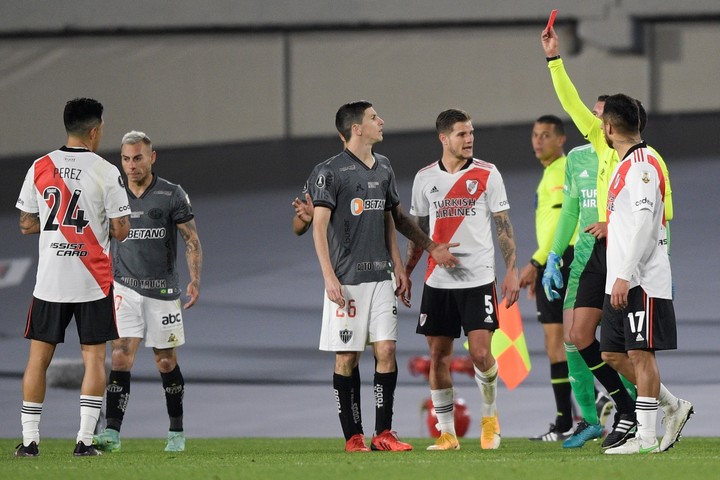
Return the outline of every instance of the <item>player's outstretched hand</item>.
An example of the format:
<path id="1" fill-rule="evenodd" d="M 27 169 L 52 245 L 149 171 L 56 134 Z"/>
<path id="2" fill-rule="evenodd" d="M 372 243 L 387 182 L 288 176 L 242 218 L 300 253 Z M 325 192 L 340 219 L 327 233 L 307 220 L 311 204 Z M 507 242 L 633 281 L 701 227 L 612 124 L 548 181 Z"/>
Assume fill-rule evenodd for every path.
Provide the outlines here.
<path id="1" fill-rule="evenodd" d="M 549 254 L 545 270 L 544 271 L 541 282 L 546 296 L 549 301 L 553 301 L 560 298 L 560 294 L 552 288 L 563 288 L 564 283 L 560 269 L 562 265 L 562 258 L 553 252 L 551 251 Z"/>
<path id="2" fill-rule="evenodd" d="M 460 246 L 460 243 L 439 243 L 431 246 L 428 250 L 429 253 L 439 266 L 443 268 L 453 268 L 459 265 L 459 261 L 448 249 Z"/>

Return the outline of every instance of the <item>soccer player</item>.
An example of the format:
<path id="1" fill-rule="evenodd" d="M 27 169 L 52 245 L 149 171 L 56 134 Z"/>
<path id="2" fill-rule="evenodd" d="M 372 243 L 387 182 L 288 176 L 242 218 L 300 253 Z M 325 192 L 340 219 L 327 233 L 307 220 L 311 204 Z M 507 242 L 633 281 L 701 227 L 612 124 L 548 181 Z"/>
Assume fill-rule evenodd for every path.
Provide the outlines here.
<path id="1" fill-rule="evenodd" d="M 103 451 L 117 451 L 121 449 L 120 431 L 130 397 L 131 371 L 140 342 L 144 337 L 146 347 L 152 347 L 156 364 L 161 376 L 169 419 L 169 428 L 165 451 L 174 452 L 185 451 L 185 441 L 183 422 L 183 400 L 185 384 L 177 359 L 176 348 L 185 343 L 182 308 L 187 309 L 195 305 L 199 297 L 202 262 L 202 250 L 190 201 L 182 187 L 157 176 L 152 170 L 157 156 L 149 136 L 142 132 L 132 130 L 123 136 L 121 144 L 121 163 L 127 178 L 127 192 L 132 209 L 130 234 L 125 242 L 113 243 L 113 260 L 115 284 L 115 305 L 120 339 L 112 341 L 112 359 L 110 376 L 106 391 L 106 429 L 94 437 L 93 444 Z M 177 264 L 177 232 L 183 238 L 190 280 L 186 288 L 187 301 L 181 309 L 179 279 Z"/>
<path id="2" fill-rule="evenodd" d="M 519 294 L 519 281 L 516 263 L 516 249 L 513 231 L 508 212 L 510 207 L 501 175 L 495 165 L 473 158 L 474 135 L 471 117 L 462 110 L 450 109 L 440 113 L 436 121 L 436 128 L 442 147 L 441 159 L 420 170 L 414 180 L 410 213 L 416 216 L 420 227 L 436 241 L 460 243 L 461 247 L 454 254 L 462 259 L 462 264 L 451 268 L 438 264 L 432 257 L 428 261 L 417 332 L 426 336 L 431 360 L 429 378 L 433 406 L 437 415 L 441 436 L 427 450 L 447 450 L 460 448 L 454 426 L 454 392 L 450 368 L 454 339 L 460 337 L 461 327 L 468 338 L 469 350 L 482 400 L 481 449 L 498 449 L 501 441 L 496 401 L 498 366 L 491 350 L 492 335 L 498 327 L 494 247 L 491 235 L 491 218 L 495 223 L 500 247 L 506 266 L 506 273 L 500 291 L 508 307 L 517 301 Z M 409 277 L 422 255 L 422 248 L 409 241 L 406 271 Z"/>
<path id="3" fill-rule="evenodd" d="M 128 236 L 130 207 L 118 169 L 96 154 L 103 135 L 103 105 L 97 101 L 87 98 L 77 98 L 66 103 L 63 116 L 67 137 L 66 145 L 36 160 L 27 172 L 16 206 L 20 211 L 19 227 L 23 234 L 39 234 L 39 256 L 36 281 L 24 336 L 30 340 L 30 351 L 23 379 L 23 400 L 21 414 L 23 441 L 15 450 L 15 457 L 34 457 L 39 455 L 40 434 L 39 426 L 46 389 L 46 373 L 58 343 L 63 343 L 65 331 L 71 319 L 75 318 L 85 370 L 80 395 L 80 428 L 77 435 L 74 456 L 95 456 L 101 454 L 92 445 L 92 437 L 100 414 L 105 378 L 106 341 L 118 338 L 113 307 L 113 288 L 110 252 L 110 237 L 121 241 Z"/>
<path id="4" fill-rule="evenodd" d="M 597 310 L 597 319 L 601 311 L 603 291 L 591 283 L 592 288 L 588 289 L 587 276 L 580 287 L 580 279 L 596 239 L 583 229 L 597 221 L 596 189 L 598 158 L 591 143 L 571 150 L 567 156 L 565 171 L 564 195 L 562 207 L 542 281 L 544 292 L 548 300 L 560 299 L 560 294 L 552 289 L 551 281 L 556 278 L 557 284 L 567 285 L 563 305 L 564 343 L 572 389 L 578 404 L 582 418 L 570 437 L 563 442 L 563 448 L 580 448 L 588 441 L 601 437 L 604 423 L 612 408 L 611 399 L 594 389 L 594 377 L 569 335 L 574 327 L 576 316 L 579 323 L 584 321 Z M 563 254 L 573 238 L 576 237 L 569 277 L 566 284 L 558 268 Z M 612 369 L 606 368 L 615 377 L 614 390 L 623 388 L 617 375 Z M 587 296 L 595 297 L 600 305 L 588 305 Z M 600 97 L 594 111 L 602 108 L 604 97 Z M 597 323 L 596 319 L 592 325 L 593 333 Z M 597 281 L 604 279 L 604 274 L 600 274 Z"/>
<path id="5" fill-rule="evenodd" d="M 529 263 L 520 271 L 520 288 L 528 288 L 530 296 L 535 298 L 537 310 L 538 320 L 543 326 L 546 352 L 550 363 L 550 373 L 556 408 L 556 416 L 547 432 L 529 439 L 540 441 L 563 441 L 571 435 L 573 426 L 572 405 L 572 395 L 563 340 L 563 313 L 561 300 L 549 300 L 542 294 L 541 273 L 547 260 L 554 232 L 558 223 L 563 197 L 563 184 L 566 158 L 563 150 L 566 139 L 562 121 L 554 115 L 543 115 L 536 120 L 533 127 L 531 139 L 535 155 L 543 167 L 543 176 L 536 190 L 535 203 L 535 228 L 538 247 L 533 254 Z M 563 266 L 561 272 L 566 285 L 573 253 L 571 247 L 565 250 Z"/>
<path id="6" fill-rule="evenodd" d="M 611 365 L 637 384 L 636 412 L 637 420 L 637 435 L 623 444 L 606 450 L 606 454 L 654 453 L 661 450 L 655 431 L 659 396 L 661 387 L 659 371 L 655 356 L 656 350 L 677 349 L 675 316 L 672 300 L 672 278 L 667 248 L 666 221 L 664 207 L 665 180 L 659 162 L 641 139 L 639 106 L 637 100 L 622 94 L 616 94 L 606 99 L 603 115 L 603 131 L 607 144 L 616 151 L 620 159 L 611 176 L 607 208 L 607 271 L 601 333 L 601 349 L 603 356 Z"/>
<path id="7" fill-rule="evenodd" d="M 333 382 L 340 421 L 346 441 L 345 450 L 352 452 L 376 450 L 402 451 L 413 449 L 410 445 L 399 440 L 392 428 L 393 401 L 397 378 L 395 351 L 397 336 L 397 308 L 394 295 L 404 295 L 408 287 L 406 274 L 396 248 L 391 247 L 395 235 L 391 218 L 400 232 L 429 251 L 440 262 L 450 266 L 459 262 L 448 250 L 455 244 L 436 244 L 401 210 L 394 174 L 387 158 L 373 152 L 373 146 L 383 140 L 383 122 L 369 101 L 358 101 L 343 105 L 337 112 L 335 121 L 337 130 L 348 141 L 344 151 L 317 166 L 317 175 L 310 186 L 310 196 L 314 205 L 312 224 L 314 244 L 325 283 L 325 290 L 320 350 L 336 352 Z M 367 343 L 372 344 L 376 363 L 374 386 L 376 405 L 375 432 L 369 449 L 365 442 L 359 405 L 359 358 Z M 394 272 L 398 287 L 393 289 L 390 269 Z"/>
<path id="8" fill-rule="evenodd" d="M 587 298 L 585 305 L 595 307 L 583 313 L 588 313 L 586 320 L 582 320 L 575 314 L 571 333 L 571 340 L 600 383 L 604 386 L 615 402 L 617 409 L 613 430 L 604 440 L 603 447 L 607 448 L 621 443 L 630 435 L 635 423 L 634 402 L 619 389 L 612 387 L 612 376 L 600 353 L 600 346 L 595 337 L 595 330 L 600 320 L 601 305 L 597 303 L 597 296 L 592 294 L 604 286 L 606 273 L 605 252 L 607 194 L 609 186 L 609 174 L 618 161 L 617 152 L 608 146 L 604 138 L 601 120 L 597 117 L 599 104 L 595 105 L 595 114 L 584 105 L 568 75 L 559 54 L 559 40 L 554 28 L 542 31 L 541 40 L 556 93 L 563 108 L 571 117 L 581 134 L 593 145 L 598 157 L 597 201 L 598 209 L 598 221 L 584 229 L 596 238 L 590 257 L 580 278 L 580 285 L 588 284 L 587 290 L 592 296 Z M 661 384 L 659 402 L 665 414 L 666 431 L 661 444 L 661 451 L 671 448 L 678 439 L 687 420 L 693 412 L 690 402 L 677 398 Z M 663 172 L 665 184 L 665 217 L 668 222 L 673 216 L 671 191 L 668 171 L 661 157 L 653 150 L 654 157 L 658 160 Z M 638 104 L 642 131 L 646 120 L 644 109 Z M 626 365 L 619 373 L 632 370 L 632 365 Z M 620 361 L 627 360 L 621 356 Z M 627 378 L 632 384 L 632 378 Z"/>

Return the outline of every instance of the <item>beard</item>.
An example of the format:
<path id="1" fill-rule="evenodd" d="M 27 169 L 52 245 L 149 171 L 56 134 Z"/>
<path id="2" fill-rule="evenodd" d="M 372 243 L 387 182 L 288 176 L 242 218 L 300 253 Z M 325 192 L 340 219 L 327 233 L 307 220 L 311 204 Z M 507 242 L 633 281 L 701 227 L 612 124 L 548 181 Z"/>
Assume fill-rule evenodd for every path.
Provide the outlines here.
<path id="1" fill-rule="evenodd" d="M 607 144 L 610 148 L 614 148 L 612 140 L 606 135 L 604 135 L 605 140 Z"/>

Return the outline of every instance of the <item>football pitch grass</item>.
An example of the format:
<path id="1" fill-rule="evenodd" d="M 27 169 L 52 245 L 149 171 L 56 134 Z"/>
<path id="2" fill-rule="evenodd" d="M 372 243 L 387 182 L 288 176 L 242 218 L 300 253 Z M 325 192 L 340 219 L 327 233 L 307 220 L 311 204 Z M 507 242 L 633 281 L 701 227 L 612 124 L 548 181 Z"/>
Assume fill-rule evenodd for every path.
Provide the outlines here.
<path id="1" fill-rule="evenodd" d="M 667 452 L 659 454 L 612 456 L 602 454 L 599 443 L 593 441 L 580 449 L 563 449 L 560 443 L 532 442 L 526 439 L 511 438 L 503 439 L 500 449 L 495 451 L 481 451 L 478 439 L 461 439 L 461 450 L 440 452 L 424 450 L 433 440 L 429 438 L 408 439 L 416 449 L 410 452 L 344 453 L 342 439 L 302 438 L 246 438 L 188 439 L 186 451 L 179 453 L 164 453 L 165 439 L 123 439 L 122 451 L 91 458 L 76 458 L 71 454 L 74 447 L 72 440 L 43 439 L 40 446 L 41 454 L 35 458 L 14 458 L 12 454 L 18 440 L 0 439 L 0 478 L 9 480 L 44 479 L 227 479 L 364 479 L 375 478 L 384 480 L 472 478 L 514 480 L 569 479 L 692 479 L 715 478 L 720 467 L 720 437 L 687 437 Z"/>

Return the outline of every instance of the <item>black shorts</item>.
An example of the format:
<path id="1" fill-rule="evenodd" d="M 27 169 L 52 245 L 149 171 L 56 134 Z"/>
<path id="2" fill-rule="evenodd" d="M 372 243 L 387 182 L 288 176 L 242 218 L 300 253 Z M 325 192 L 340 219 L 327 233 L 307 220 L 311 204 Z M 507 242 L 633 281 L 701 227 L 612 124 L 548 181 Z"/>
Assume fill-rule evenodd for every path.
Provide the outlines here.
<path id="1" fill-rule="evenodd" d="M 579 278 L 574 308 L 588 307 L 593 308 L 602 309 L 605 297 L 606 265 L 606 243 L 604 239 L 600 240 L 596 239 L 589 259 Z"/>
<path id="2" fill-rule="evenodd" d="M 119 338 L 116 322 L 112 287 L 110 293 L 107 297 L 95 301 L 72 303 L 64 303 L 48 302 L 34 297 L 29 312 L 24 337 L 53 344 L 64 343 L 65 331 L 74 315 L 79 339 L 81 344 L 95 344 L 102 343 Z"/>
<path id="3" fill-rule="evenodd" d="M 648 297 L 642 288 L 638 286 L 631 289 L 628 294 L 628 307 L 617 311 L 610 305 L 610 295 L 606 295 L 602 313 L 600 350 L 610 352 L 626 352 L 630 350 L 671 350 L 677 348 L 677 338 L 675 314 L 672 300 Z"/>
<path id="4" fill-rule="evenodd" d="M 460 338 L 461 326 L 466 336 L 471 331 L 481 329 L 493 331 L 499 327 L 497 312 L 497 296 L 494 282 L 483 286 L 458 289 L 437 289 L 425 284 L 420 309 L 420 313 L 416 333 L 428 336 L 442 336 L 454 338 Z"/>
<path id="5" fill-rule="evenodd" d="M 539 322 L 543 324 L 562 324 L 563 318 L 563 301 L 568 283 L 570 272 L 570 266 L 573 260 L 574 249 L 570 245 L 565 251 L 562 258 L 563 265 L 560 269 L 563 279 L 563 287 L 555 290 L 560 294 L 560 298 L 552 301 L 548 300 L 544 292 L 542 284 L 542 279 L 544 268 L 539 269 L 536 278 L 535 285 L 537 316 Z"/>

